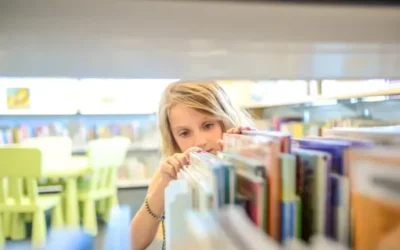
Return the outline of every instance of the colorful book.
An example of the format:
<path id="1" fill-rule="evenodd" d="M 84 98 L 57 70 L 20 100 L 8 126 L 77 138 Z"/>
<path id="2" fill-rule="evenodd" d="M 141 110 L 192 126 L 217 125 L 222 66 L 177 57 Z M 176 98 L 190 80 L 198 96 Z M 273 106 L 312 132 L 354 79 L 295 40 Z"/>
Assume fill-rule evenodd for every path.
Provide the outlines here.
<path id="1" fill-rule="evenodd" d="M 282 201 L 281 206 L 281 213 L 282 217 L 281 226 L 281 242 L 284 246 L 290 239 L 291 241 L 294 237 L 295 239 L 296 224 L 296 204 L 294 200 L 289 200 L 291 201 Z"/>
<path id="2" fill-rule="evenodd" d="M 249 216 L 252 220 L 261 230 L 265 230 L 264 225 L 265 227 L 265 221 L 264 217 L 266 216 L 264 206 L 264 200 L 266 196 L 265 193 L 265 188 L 266 184 L 263 178 L 254 175 L 248 172 L 242 171 L 238 171 L 237 176 L 237 192 L 248 199 L 246 203 L 246 210 Z"/>
<path id="3" fill-rule="evenodd" d="M 400 232 L 399 228 L 400 224 L 400 147 L 377 147 L 369 149 L 354 149 L 350 151 L 351 179 L 351 187 L 352 191 L 351 196 L 353 230 L 353 242 L 355 250 L 391 249 L 382 247 L 386 246 L 396 246 L 393 249 L 397 249 L 399 245 Z"/>
<path id="4" fill-rule="evenodd" d="M 291 200 L 296 196 L 296 159 L 294 155 L 288 154 L 282 154 L 280 155 L 281 167 L 281 199 L 282 201 Z"/>
<path id="5" fill-rule="evenodd" d="M 294 148 L 292 153 L 298 155 L 303 172 L 302 175 L 303 184 L 302 192 L 300 195 L 302 199 L 302 210 L 303 214 L 302 219 L 302 225 L 303 239 L 307 241 L 314 233 L 324 234 L 328 234 L 330 226 L 331 211 L 330 184 L 328 177 L 330 171 L 331 161 L 330 155 L 324 152 L 313 150 Z"/>
<path id="6" fill-rule="evenodd" d="M 260 135 L 268 138 L 268 137 L 279 142 L 279 146 L 281 154 L 282 153 L 290 153 L 291 147 L 291 134 L 289 133 L 277 131 L 259 131 L 253 130 L 251 131 L 243 131 L 242 133 L 246 135 Z"/>
<path id="7" fill-rule="evenodd" d="M 268 188 L 267 201 L 268 199 L 268 234 L 277 241 L 280 241 L 280 211 L 281 203 L 280 199 L 281 195 L 281 179 L 279 159 L 279 143 L 267 136 L 257 135 L 245 135 L 241 134 L 237 135 L 224 134 L 224 146 L 226 151 L 232 153 L 236 153 L 259 161 L 264 164 Z"/>

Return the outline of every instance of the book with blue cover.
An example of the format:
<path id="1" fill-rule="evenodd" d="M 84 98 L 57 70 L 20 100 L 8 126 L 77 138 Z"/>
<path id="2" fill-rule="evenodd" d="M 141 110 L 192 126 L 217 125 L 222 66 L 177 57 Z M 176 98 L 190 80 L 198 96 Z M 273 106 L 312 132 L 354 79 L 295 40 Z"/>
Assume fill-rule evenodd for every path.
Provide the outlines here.
<path id="1" fill-rule="evenodd" d="M 294 200 L 289 200 L 291 201 L 282 201 L 281 204 L 281 212 L 282 216 L 281 225 L 281 243 L 285 246 L 286 242 L 294 238 L 295 238 L 296 224 L 296 205 Z"/>

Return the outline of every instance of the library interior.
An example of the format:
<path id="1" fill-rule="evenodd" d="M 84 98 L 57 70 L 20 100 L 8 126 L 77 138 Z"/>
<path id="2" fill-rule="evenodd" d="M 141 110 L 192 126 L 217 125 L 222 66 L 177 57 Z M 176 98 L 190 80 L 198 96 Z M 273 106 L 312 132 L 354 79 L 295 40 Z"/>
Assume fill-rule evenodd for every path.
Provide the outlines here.
<path id="1" fill-rule="evenodd" d="M 0 0 L 0 250 L 56 249 L 63 250 L 262 250 L 400 250 L 400 5 L 394 1 L 265 1 L 93 0 L 52 1 L 48 0 Z M 185 105 L 190 111 L 218 121 L 217 125 L 185 128 L 185 133 L 171 131 L 172 108 Z M 196 142 L 198 136 L 209 136 L 216 127 L 222 129 L 215 151 Z M 160 190 L 163 165 L 171 166 L 175 174 L 156 195 L 154 190 Z M 251 125 L 239 124 L 233 117 L 233 106 L 248 116 Z M 202 148 L 196 151 L 183 150 L 183 144 L 190 141 L 193 137 L 191 146 Z M 188 162 L 172 164 L 170 160 L 183 155 Z M 209 90 L 215 87 L 219 93 Z"/>

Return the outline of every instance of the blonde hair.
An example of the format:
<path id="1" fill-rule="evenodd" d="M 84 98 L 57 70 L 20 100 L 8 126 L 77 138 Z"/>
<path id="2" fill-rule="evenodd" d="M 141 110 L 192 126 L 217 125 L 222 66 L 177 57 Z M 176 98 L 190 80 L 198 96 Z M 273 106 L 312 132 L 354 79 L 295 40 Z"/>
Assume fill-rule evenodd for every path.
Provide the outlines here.
<path id="1" fill-rule="evenodd" d="M 161 98 L 158 114 L 158 121 L 162 139 L 162 153 L 164 158 L 180 152 L 180 150 L 172 134 L 169 121 L 169 113 L 171 108 L 177 104 L 182 104 L 195 109 L 198 111 L 217 118 L 221 120 L 222 126 L 225 131 L 233 127 L 242 126 L 253 126 L 253 123 L 248 113 L 233 104 L 223 88 L 215 82 L 211 81 L 204 81 L 200 82 L 196 81 L 178 81 L 170 84 L 164 91 Z"/>

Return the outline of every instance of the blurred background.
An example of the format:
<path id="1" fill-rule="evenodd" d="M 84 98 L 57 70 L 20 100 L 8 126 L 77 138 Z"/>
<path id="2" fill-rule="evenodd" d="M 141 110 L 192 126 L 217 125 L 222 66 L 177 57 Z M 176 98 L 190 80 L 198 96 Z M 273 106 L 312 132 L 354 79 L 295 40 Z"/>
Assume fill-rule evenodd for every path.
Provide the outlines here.
<path id="1" fill-rule="evenodd" d="M 130 139 L 126 157 L 116 173 L 119 203 L 128 205 L 134 213 L 142 203 L 150 180 L 160 161 L 160 140 L 156 116 L 160 95 L 166 85 L 177 80 L 206 79 L 218 81 L 236 103 L 251 113 L 258 129 L 289 131 L 295 139 L 309 135 L 322 136 L 322 128 L 343 127 L 364 127 L 400 125 L 400 9 L 394 1 L 382 1 L 378 4 L 367 1 L 254 1 L 212 1 L 68 0 L 0 0 L 0 144 L 21 143 L 28 138 L 66 136 L 72 140 L 71 155 L 82 156 L 88 152 L 88 141 L 122 135 Z M 39 188 L 40 193 L 59 192 L 57 185 L 44 185 Z M 103 237 L 100 232 L 97 244 L 102 245 Z M 21 246 L 10 242 L 9 248 Z M 281 120 L 279 128 L 275 126 L 277 120 Z"/>

